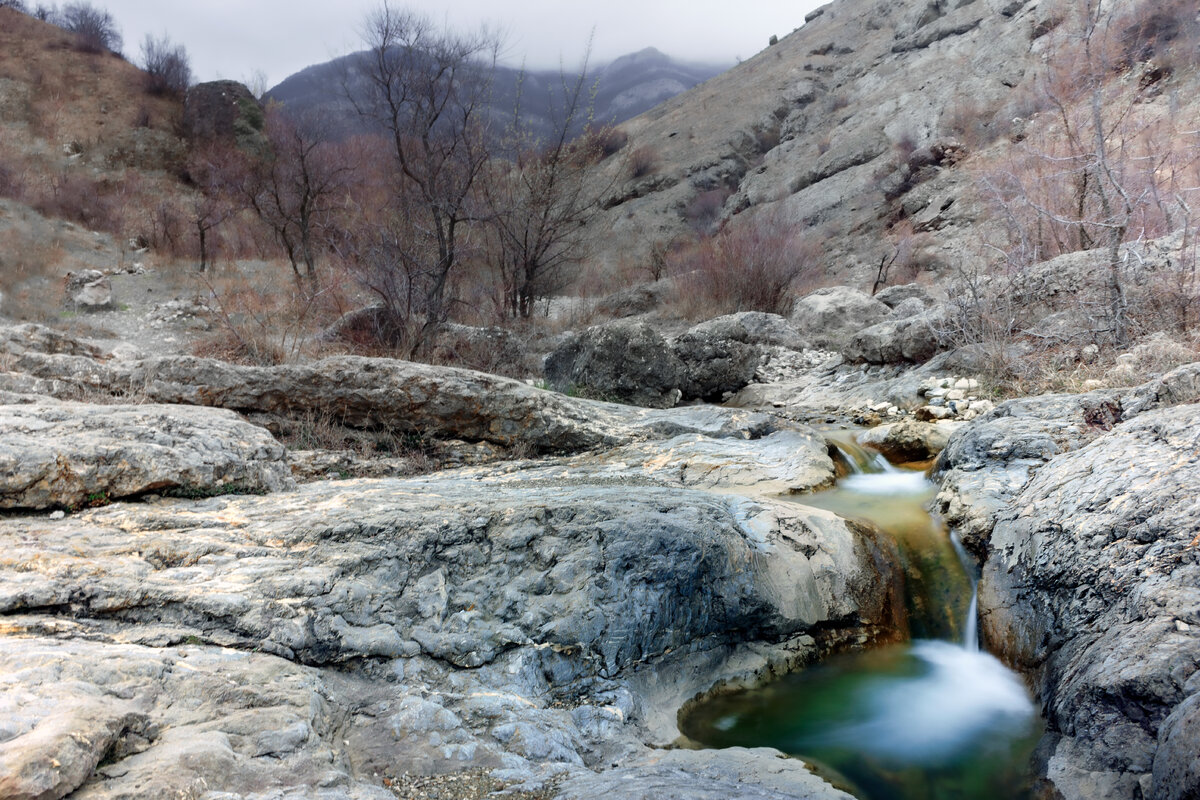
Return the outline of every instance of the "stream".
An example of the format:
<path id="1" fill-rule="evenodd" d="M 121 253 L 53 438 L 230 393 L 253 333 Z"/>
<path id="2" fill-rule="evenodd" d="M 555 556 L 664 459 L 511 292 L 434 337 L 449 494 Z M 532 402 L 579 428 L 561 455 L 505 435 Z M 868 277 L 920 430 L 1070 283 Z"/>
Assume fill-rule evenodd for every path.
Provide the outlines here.
<path id="1" fill-rule="evenodd" d="M 790 500 L 872 522 L 897 539 L 904 562 L 909 620 L 914 639 L 909 643 L 836 656 L 753 689 L 715 695 L 691 708 L 679 723 L 684 735 L 709 747 L 768 746 L 801 757 L 835 785 L 865 800 L 968 800 L 1021 800 L 1030 796 L 1027 784 L 1030 757 L 1040 732 L 1040 721 L 1021 679 L 992 656 L 978 649 L 974 577 L 970 560 L 942 523 L 924 510 L 935 489 L 922 472 L 898 469 L 846 437 L 837 444 L 848 474 L 831 490 Z"/>

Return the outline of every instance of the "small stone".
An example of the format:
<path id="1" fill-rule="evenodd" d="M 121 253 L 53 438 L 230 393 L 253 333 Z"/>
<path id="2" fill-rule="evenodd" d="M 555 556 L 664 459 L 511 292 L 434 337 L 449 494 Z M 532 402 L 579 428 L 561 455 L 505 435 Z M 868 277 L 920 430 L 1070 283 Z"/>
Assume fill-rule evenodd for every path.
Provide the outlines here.
<path id="1" fill-rule="evenodd" d="M 1189 624 L 1181 620 L 1176 620 L 1175 625 L 1177 631 L 1182 632 L 1186 632 L 1190 631 L 1191 627 Z"/>
<path id="2" fill-rule="evenodd" d="M 49 513 L 49 518 L 53 520 L 59 520 L 65 518 L 65 512 L 62 510 L 57 510 Z"/>
<path id="3" fill-rule="evenodd" d="M 928 405 L 917 409 L 916 414 L 917 420 L 926 421 L 940 420 L 949 418 L 952 414 L 950 410 L 943 406 L 938 406 Z"/>
<path id="4" fill-rule="evenodd" d="M 966 396 L 965 390 L 953 389 L 946 392 L 945 396 L 948 400 L 957 401 L 965 400 Z"/>

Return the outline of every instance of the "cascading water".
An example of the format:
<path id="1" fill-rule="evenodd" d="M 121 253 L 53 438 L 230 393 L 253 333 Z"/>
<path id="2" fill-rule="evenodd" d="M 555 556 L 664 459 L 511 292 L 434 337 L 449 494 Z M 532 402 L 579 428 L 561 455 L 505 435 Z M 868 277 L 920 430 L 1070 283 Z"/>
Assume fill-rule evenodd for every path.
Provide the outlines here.
<path id="1" fill-rule="evenodd" d="M 1023 797 L 1029 755 L 1038 733 L 1036 712 L 1019 678 L 978 647 L 976 582 L 967 553 L 924 508 L 934 489 L 922 473 L 899 469 L 848 441 L 841 456 L 850 471 L 833 490 L 802 498 L 802 503 L 869 520 L 898 539 L 905 563 L 910 625 L 918 638 L 909 644 L 838 656 L 753 690 L 715 696 L 691 709 L 680 725 L 690 739 L 711 746 L 771 746 L 803 757 L 834 782 L 862 798 L 987 798 L 1009 800 Z"/>

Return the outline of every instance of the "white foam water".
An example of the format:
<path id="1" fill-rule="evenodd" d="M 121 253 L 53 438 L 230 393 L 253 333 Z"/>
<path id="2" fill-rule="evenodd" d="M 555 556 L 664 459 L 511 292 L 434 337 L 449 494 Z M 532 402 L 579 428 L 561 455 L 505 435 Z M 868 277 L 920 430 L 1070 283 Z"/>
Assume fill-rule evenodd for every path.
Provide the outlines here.
<path id="1" fill-rule="evenodd" d="M 998 735 L 1019 735 L 1030 726 L 1035 710 L 1020 680 L 992 655 L 947 642 L 923 640 L 912 643 L 911 654 L 922 664 L 918 674 L 910 676 L 879 676 L 861 698 L 869 717 L 825 732 L 826 742 L 846 745 L 877 756 L 918 764 L 936 764 L 952 760 L 962 751 L 978 745 L 981 739 Z"/>

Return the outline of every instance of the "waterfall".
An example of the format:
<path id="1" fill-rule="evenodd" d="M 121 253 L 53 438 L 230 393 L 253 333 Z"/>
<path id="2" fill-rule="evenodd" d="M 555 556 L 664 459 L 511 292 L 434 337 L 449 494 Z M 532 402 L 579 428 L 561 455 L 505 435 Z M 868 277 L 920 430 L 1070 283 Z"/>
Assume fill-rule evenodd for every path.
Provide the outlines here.
<path id="1" fill-rule="evenodd" d="M 969 651 L 976 652 L 980 649 L 978 633 L 978 590 L 979 580 L 975 573 L 975 565 L 956 532 L 952 532 L 950 538 L 956 552 L 970 581 L 972 594 L 963 628 L 963 647 Z"/>

